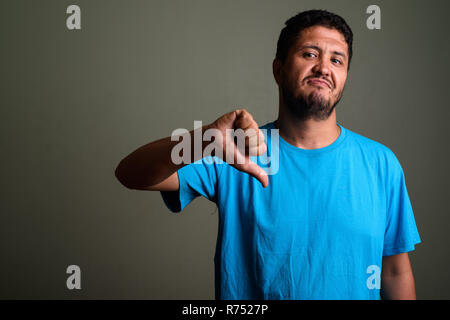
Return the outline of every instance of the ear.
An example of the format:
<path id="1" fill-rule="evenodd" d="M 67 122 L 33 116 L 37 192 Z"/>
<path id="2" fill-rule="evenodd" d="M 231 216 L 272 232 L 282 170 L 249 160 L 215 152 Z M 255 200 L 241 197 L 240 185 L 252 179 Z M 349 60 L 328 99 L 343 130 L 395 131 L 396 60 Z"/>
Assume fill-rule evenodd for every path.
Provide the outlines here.
<path id="1" fill-rule="evenodd" d="M 275 80 L 279 86 L 280 82 L 282 69 L 282 62 L 277 58 L 275 58 L 272 65 L 273 73 Z"/>

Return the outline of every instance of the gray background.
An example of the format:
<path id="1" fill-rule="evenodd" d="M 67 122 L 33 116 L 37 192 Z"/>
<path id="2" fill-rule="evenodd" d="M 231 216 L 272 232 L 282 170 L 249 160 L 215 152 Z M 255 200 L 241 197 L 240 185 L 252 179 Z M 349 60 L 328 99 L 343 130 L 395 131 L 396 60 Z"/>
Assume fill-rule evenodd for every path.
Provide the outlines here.
<path id="1" fill-rule="evenodd" d="M 271 68 L 279 32 L 288 18 L 300 11 L 313 8 L 326 9 L 343 16 L 354 30 L 354 55 L 343 99 L 337 107 L 338 121 L 347 128 L 384 144 L 393 150 L 402 164 L 422 242 L 411 255 L 419 299 L 449 299 L 449 208 L 448 132 L 446 128 L 449 116 L 448 89 L 449 81 L 448 1 L 293 1 L 267 0 L 217 1 L 213 0 L 177 1 L 27 1 L 7 0 L 0 3 L 1 61 L 1 226 L 0 298 L 15 299 L 111 299 L 214 299 L 213 259 L 217 232 L 218 215 L 214 203 L 198 198 L 180 214 L 169 213 L 157 192 L 127 190 L 115 179 L 114 170 L 120 160 L 141 145 L 169 135 L 175 127 L 192 129 L 194 119 L 208 123 L 236 107 L 246 107 L 261 125 L 277 117 L 278 93 Z M 82 30 L 71 31 L 66 28 L 66 8 L 70 3 L 81 6 Z M 82 289 L 70 291 L 66 288 L 66 267 L 72 264 L 80 265 L 82 273 Z M 371 3 L 381 6 L 382 30 L 368 30 L 366 9 Z"/>

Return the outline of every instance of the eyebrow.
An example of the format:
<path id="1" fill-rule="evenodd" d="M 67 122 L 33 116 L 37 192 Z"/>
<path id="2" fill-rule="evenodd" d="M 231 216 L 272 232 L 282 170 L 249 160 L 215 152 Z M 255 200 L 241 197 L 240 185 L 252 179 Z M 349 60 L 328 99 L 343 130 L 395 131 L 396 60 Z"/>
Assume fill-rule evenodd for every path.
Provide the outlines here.
<path id="1" fill-rule="evenodd" d="M 304 50 L 302 49 L 309 48 L 314 49 L 318 51 L 322 52 L 322 49 L 317 46 L 313 45 L 305 45 L 301 47 L 300 46 L 299 50 Z M 333 54 L 341 56 L 345 58 L 346 58 L 346 55 L 344 53 L 337 51 L 332 51 Z"/>

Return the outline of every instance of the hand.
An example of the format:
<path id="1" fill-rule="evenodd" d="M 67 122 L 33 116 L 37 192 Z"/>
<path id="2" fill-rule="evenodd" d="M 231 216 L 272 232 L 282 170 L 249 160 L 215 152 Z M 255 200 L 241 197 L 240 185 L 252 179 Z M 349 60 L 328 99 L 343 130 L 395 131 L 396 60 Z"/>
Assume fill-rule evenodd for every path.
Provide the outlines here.
<path id="1" fill-rule="evenodd" d="M 255 163 L 251 161 L 250 156 L 258 156 L 264 154 L 267 148 L 263 134 L 251 114 L 244 109 L 238 109 L 222 116 L 209 126 L 209 127 L 219 130 L 223 138 L 223 141 L 216 141 L 216 143 L 221 143 L 222 153 L 222 159 L 236 169 L 249 174 L 259 180 L 264 187 L 268 187 L 268 177 L 265 171 Z M 242 142 L 245 136 L 245 145 L 238 140 Z M 235 136 L 237 136 L 237 145 L 235 142 Z"/>

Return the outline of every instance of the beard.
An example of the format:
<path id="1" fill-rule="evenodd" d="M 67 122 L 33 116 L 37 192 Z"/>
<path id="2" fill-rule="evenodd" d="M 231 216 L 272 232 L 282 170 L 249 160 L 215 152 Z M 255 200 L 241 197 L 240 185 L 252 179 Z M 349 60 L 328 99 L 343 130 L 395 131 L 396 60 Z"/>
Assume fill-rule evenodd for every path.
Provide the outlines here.
<path id="1" fill-rule="evenodd" d="M 336 101 L 333 105 L 331 99 L 327 99 L 319 92 L 315 90 L 305 97 L 302 93 L 296 97 L 292 88 L 294 86 L 284 85 L 281 86 L 281 91 L 284 103 L 291 114 L 299 120 L 306 120 L 313 119 L 318 121 L 325 120 L 329 117 L 340 100 L 342 96 L 343 90 L 338 93 Z"/>

